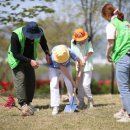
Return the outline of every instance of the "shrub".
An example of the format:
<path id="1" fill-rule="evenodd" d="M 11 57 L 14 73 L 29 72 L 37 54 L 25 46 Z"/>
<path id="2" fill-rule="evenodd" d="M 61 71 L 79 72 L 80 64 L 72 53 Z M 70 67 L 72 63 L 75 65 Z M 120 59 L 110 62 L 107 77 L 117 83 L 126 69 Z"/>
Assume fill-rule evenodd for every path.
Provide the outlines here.
<path id="1" fill-rule="evenodd" d="M 36 88 L 35 93 L 35 97 L 45 97 L 49 95 L 50 93 L 50 86 L 46 84 L 46 85 L 41 86 L 40 88 Z"/>
<path id="2" fill-rule="evenodd" d="M 106 94 L 111 93 L 111 80 L 102 80 L 96 81 L 93 79 L 92 78 L 91 89 L 93 94 Z M 117 94 L 118 92 L 118 90 L 116 82 L 114 84 L 114 94 Z"/>

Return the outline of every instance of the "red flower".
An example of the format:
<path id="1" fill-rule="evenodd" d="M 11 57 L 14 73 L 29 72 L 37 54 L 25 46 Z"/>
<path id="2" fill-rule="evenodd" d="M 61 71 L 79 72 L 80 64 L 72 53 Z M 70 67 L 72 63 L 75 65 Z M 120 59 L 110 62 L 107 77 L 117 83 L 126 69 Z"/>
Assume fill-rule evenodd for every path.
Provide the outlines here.
<path id="1" fill-rule="evenodd" d="M 50 84 L 50 80 L 37 80 L 36 83 L 36 87 L 39 88 L 44 85 L 49 84 Z"/>
<path id="2" fill-rule="evenodd" d="M 21 111 L 21 109 L 17 106 L 16 106 L 14 97 L 13 97 L 10 93 L 7 99 L 7 100 L 1 96 L 0 97 L 1 98 L 5 101 L 5 104 L 0 103 L 0 105 L 8 108 L 13 108 L 14 107 Z"/>
<path id="3" fill-rule="evenodd" d="M 4 107 L 6 107 L 11 108 L 15 106 L 15 101 L 13 96 L 11 95 L 9 95 L 7 100 L 5 104 L 4 103 Z"/>
<path id="4" fill-rule="evenodd" d="M 4 81 L 0 81 L 0 85 L 5 91 L 10 90 L 13 88 L 13 82 Z"/>

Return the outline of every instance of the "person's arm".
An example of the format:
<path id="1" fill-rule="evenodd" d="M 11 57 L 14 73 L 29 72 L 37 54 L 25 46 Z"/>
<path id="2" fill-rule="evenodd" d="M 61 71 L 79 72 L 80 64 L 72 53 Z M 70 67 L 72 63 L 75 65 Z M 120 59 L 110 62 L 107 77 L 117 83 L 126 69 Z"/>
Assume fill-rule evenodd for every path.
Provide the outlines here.
<path id="1" fill-rule="evenodd" d="M 76 78 L 77 80 L 80 79 L 83 67 L 82 66 L 82 62 L 80 58 L 71 50 L 73 49 L 69 49 L 70 54 L 71 58 L 75 61 L 75 65 L 77 69 L 78 74 L 77 74 Z"/>
<path id="2" fill-rule="evenodd" d="M 108 39 L 108 42 L 106 52 L 106 56 L 108 61 L 111 62 L 112 62 L 112 58 L 111 57 L 112 51 L 114 44 L 114 39 Z"/>
<path id="3" fill-rule="evenodd" d="M 86 45 L 86 50 L 87 50 L 86 54 L 83 58 L 82 61 L 85 66 L 86 61 L 91 57 L 94 51 L 92 45 L 91 41 L 89 41 Z"/>
<path id="4" fill-rule="evenodd" d="M 43 34 L 40 40 L 40 44 L 42 48 L 46 55 L 46 60 L 49 65 L 51 62 L 49 49 L 47 43 L 47 41 L 44 35 L 45 34 Z"/>
<path id="5" fill-rule="evenodd" d="M 106 28 L 106 32 L 108 43 L 107 44 L 106 53 L 106 57 L 109 62 L 112 62 L 112 58 L 111 58 L 113 46 L 114 46 L 114 40 L 116 37 L 116 32 L 117 34 L 115 26 L 113 24 L 109 23 Z"/>
<path id="6" fill-rule="evenodd" d="M 73 87 L 76 88 L 77 87 L 72 77 L 69 73 L 68 69 L 64 66 L 62 65 L 60 65 L 60 69 L 64 74 L 70 81 L 71 82 Z"/>
<path id="7" fill-rule="evenodd" d="M 11 38 L 11 51 L 13 54 L 14 58 L 15 58 L 23 62 L 31 63 L 29 62 L 32 60 L 22 55 L 20 51 L 21 51 L 21 47 L 17 34 L 13 32 Z"/>
<path id="8" fill-rule="evenodd" d="M 84 59 L 85 61 L 90 58 L 93 53 L 94 52 L 88 52 L 84 57 Z"/>

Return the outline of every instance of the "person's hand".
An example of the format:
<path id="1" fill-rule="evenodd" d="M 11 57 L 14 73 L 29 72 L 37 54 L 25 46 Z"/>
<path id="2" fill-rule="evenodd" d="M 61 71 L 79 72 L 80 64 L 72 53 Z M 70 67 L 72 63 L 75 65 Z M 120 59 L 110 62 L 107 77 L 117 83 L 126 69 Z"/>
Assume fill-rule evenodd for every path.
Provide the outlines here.
<path id="1" fill-rule="evenodd" d="M 31 60 L 31 66 L 35 69 L 37 69 L 39 67 L 39 63 L 37 61 L 33 60 Z"/>
<path id="2" fill-rule="evenodd" d="M 108 62 L 112 62 L 112 60 L 111 56 L 107 55 L 106 57 L 107 57 Z"/>
<path id="3" fill-rule="evenodd" d="M 47 64 L 50 64 L 52 62 L 51 59 L 50 55 L 48 54 L 46 54 L 46 58 Z"/>
<path id="4" fill-rule="evenodd" d="M 82 58 L 81 61 L 81 65 L 84 66 L 86 62 L 85 58 Z"/>

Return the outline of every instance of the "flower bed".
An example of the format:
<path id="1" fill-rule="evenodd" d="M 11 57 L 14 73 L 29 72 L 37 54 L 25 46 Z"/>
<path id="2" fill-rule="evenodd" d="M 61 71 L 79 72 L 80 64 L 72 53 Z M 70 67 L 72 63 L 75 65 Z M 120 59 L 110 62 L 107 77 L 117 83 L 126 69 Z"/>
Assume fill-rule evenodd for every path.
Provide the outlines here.
<path id="1" fill-rule="evenodd" d="M 93 95 L 94 94 L 104 94 L 111 93 L 111 80 L 100 80 L 98 81 L 92 80 L 91 87 Z M 0 88 L 1 92 L 2 90 L 6 91 L 14 89 L 13 88 L 13 82 L 5 81 L 0 81 L 0 86 L 1 90 Z M 50 84 L 50 80 L 36 80 L 36 88 L 40 89 L 41 88 L 45 86 L 48 86 L 48 88 Z M 118 91 L 116 81 L 114 83 L 114 93 L 118 93 Z M 59 86 L 61 87 L 61 82 L 59 82 Z"/>
<path id="2" fill-rule="evenodd" d="M 0 85 L 3 90 L 8 91 L 6 90 L 11 90 L 13 87 L 13 82 L 4 81 L 0 81 Z"/>
<path id="3" fill-rule="evenodd" d="M 92 80 L 91 89 L 92 89 L 92 93 L 95 94 L 106 94 L 111 93 L 111 88 L 112 90 L 111 85 L 111 80 L 100 80 L 98 81 Z M 116 81 L 114 81 L 114 86 L 113 90 L 114 88 L 114 92 L 115 94 L 119 93 L 118 90 Z"/>

